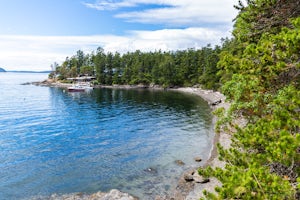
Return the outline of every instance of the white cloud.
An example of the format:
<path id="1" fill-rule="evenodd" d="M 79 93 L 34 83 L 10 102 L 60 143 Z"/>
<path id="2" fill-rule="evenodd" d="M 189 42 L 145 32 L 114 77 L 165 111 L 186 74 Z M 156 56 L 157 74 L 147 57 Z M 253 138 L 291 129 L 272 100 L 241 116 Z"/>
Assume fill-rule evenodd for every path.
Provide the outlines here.
<path id="1" fill-rule="evenodd" d="M 90 8 L 96 9 L 99 10 L 115 10 L 120 8 L 129 7 L 135 7 L 133 6 L 137 5 L 131 2 L 122 1 L 122 2 L 105 1 L 99 1 L 96 3 L 82 3 L 85 5 Z"/>
<path id="2" fill-rule="evenodd" d="M 79 49 L 85 50 L 85 51 L 93 49 L 100 45 L 98 42 L 99 41 L 97 36 L 74 37 L 62 36 L 32 36 L 0 35 L 0 66 L 8 70 L 34 70 L 38 71 L 43 70 L 50 70 L 50 66 L 54 61 L 61 62 L 68 56 L 72 55 Z"/>
<path id="3" fill-rule="evenodd" d="M 222 24 L 231 25 L 232 21 L 238 12 L 233 8 L 233 1 L 231 0 L 171 0 L 124 0 L 120 1 L 106 0 L 100 0 L 93 4 L 85 4 L 86 6 L 100 10 L 115 10 L 127 7 L 136 7 L 136 11 L 130 11 L 126 12 L 121 10 L 115 16 L 115 17 L 124 19 L 130 22 L 134 22 L 152 24 L 162 24 L 172 26 L 201 26 L 205 25 L 207 27 L 215 26 L 217 24 Z M 141 10 L 139 7 L 141 5 L 161 5 L 157 8 L 149 9 L 145 8 Z"/>
<path id="4" fill-rule="evenodd" d="M 147 51 L 163 50 L 163 51 L 184 49 L 191 48 L 200 48 L 207 45 L 209 43 L 217 45 L 222 37 L 230 36 L 230 32 L 223 32 L 218 30 L 195 27 L 192 28 L 180 29 L 167 29 L 152 31 L 130 31 L 126 36 L 106 35 L 84 36 L 6 36 L 0 35 L 0 67 L 3 67 L 8 70 L 50 70 L 50 65 L 55 62 L 62 62 L 66 57 L 74 55 L 76 51 L 80 49 L 87 53 L 97 49 L 99 46 L 103 47 L 105 51 L 125 53 L 125 52 L 138 50 Z"/>
<path id="5" fill-rule="evenodd" d="M 88 3 L 84 2 L 83 4 L 88 7 L 91 8 L 99 10 L 115 10 L 123 8 L 134 7 L 136 7 L 143 4 L 158 5 L 176 5 L 176 0 L 175 1 L 174 3 L 174 0 L 120 0 L 98 0 L 94 3 Z"/>
<path id="6" fill-rule="evenodd" d="M 198 28 L 194 28 L 180 29 L 167 29 L 152 31 L 132 31 L 131 36 L 121 42 L 112 42 L 105 45 L 104 49 L 111 51 L 122 51 L 120 52 L 133 51 L 139 49 L 143 51 L 147 51 L 164 50 L 166 51 L 171 50 L 180 50 L 190 48 L 200 48 L 208 44 L 208 43 L 215 44 L 219 43 L 221 37 L 230 36 L 230 33 L 224 33 L 220 31 L 210 29 Z"/>

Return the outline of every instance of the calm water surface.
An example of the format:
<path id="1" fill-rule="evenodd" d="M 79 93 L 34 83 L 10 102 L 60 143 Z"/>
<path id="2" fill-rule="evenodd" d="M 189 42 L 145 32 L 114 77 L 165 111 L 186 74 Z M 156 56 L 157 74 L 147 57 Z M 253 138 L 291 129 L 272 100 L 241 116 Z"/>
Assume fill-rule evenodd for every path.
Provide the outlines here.
<path id="1" fill-rule="evenodd" d="M 208 159 L 213 137 L 211 122 L 212 118 L 208 105 L 200 98 L 190 95 L 174 92 L 139 90 L 124 90 L 96 89 L 89 93 L 69 93 L 62 89 L 19 84 L 24 82 L 44 80 L 48 74 L 0 73 L 0 195 L 0 199 L 28 199 L 38 196 L 46 196 L 56 193 L 61 194 L 79 192 L 93 193 L 99 191 L 106 191 L 116 188 L 145 199 L 153 199 L 154 195 L 166 194 L 172 190 L 180 174 L 189 167 L 200 165 L 193 161 L 193 157 L 198 156 Z M 181 160 L 185 162 L 186 166 L 177 166 L 174 160 Z"/>

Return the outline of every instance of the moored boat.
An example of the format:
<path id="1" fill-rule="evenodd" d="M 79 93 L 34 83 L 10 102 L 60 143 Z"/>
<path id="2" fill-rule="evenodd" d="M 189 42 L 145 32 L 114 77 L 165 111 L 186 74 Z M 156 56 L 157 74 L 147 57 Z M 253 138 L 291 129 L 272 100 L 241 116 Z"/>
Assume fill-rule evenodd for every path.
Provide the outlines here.
<path id="1" fill-rule="evenodd" d="M 76 84 L 70 87 L 68 87 L 68 91 L 71 92 L 81 92 L 88 91 L 93 89 L 93 87 L 89 86 L 91 85 L 86 83 L 82 84 L 82 83 L 80 84 Z"/>

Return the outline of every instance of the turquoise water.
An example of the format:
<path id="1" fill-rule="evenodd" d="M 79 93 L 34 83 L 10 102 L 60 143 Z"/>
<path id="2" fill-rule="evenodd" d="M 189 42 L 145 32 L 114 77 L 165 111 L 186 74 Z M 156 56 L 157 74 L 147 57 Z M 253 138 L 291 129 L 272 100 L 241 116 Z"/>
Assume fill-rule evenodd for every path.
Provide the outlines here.
<path id="1" fill-rule="evenodd" d="M 211 122 L 212 118 L 208 105 L 201 99 L 192 95 L 166 91 L 101 89 L 96 89 L 88 93 L 69 93 L 63 89 L 19 84 L 24 82 L 44 80 L 48 74 L 34 74 L 0 73 L 0 195 L 0 199 L 28 199 L 40 196 L 45 197 L 54 193 L 61 194 L 80 192 L 91 193 L 99 191 L 107 191 L 114 188 L 124 191 L 145 199 L 153 199 L 154 196 L 171 192 L 178 178 L 184 170 L 190 167 L 200 165 L 192 160 L 195 156 L 199 156 L 206 160 L 210 151 L 213 137 Z M 174 160 L 181 160 L 185 162 L 186 166 L 177 166 Z"/>

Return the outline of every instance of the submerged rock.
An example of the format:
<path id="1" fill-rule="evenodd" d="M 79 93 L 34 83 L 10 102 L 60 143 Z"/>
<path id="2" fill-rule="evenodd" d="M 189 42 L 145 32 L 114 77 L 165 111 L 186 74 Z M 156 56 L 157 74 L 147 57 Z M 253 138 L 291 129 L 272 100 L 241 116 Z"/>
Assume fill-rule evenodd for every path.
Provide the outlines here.
<path id="1" fill-rule="evenodd" d="M 171 197 L 172 197 L 177 200 L 181 200 L 185 199 L 185 198 L 193 189 L 196 183 L 193 180 L 193 175 L 195 170 L 193 169 L 188 171 L 187 171 L 183 174 L 182 175 L 179 180 L 177 185 Z M 167 198 L 168 200 L 172 198 Z"/>
<path id="2" fill-rule="evenodd" d="M 147 172 L 155 174 L 157 173 L 157 170 L 154 168 L 150 167 L 146 169 L 143 170 L 146 172 Z"/>
<path id="3" fill-rule="evenodd" d="M 181 160 L 176 160 L 175 163 L 180 166 L 182 166 L 186 164 Z"/>

